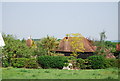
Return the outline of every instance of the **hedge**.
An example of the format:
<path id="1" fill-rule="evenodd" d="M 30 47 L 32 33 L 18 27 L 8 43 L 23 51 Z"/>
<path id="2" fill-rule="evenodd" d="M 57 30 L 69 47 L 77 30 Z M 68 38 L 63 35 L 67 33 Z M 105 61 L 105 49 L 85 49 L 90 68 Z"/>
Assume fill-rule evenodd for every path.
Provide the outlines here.
<path id="1" fill-rule="evenodd" d="M 88 59 L 84 59 L 80 58 L 76 60 L 77 64 L 80 69 L 90 69 L 91 67 L 92 66 L 88 64 L 89 59 L 88 61 Z"/>
<path id="2" fill-rule="evenodd" d="M 11 65 L 14 67 L 21 68 L 25 67 L 23 68 L 38 68 L 38 65 L 35 58 L 13 58 L 11 59 L 12 63 Z"/>
<path id="3" fill-rule="evenodd" d="M 36 59 L 38 59 L 38 63 L 42 66 L 41 67 L 46 69 L 47 68 L 55 68 L 62 69 L 64 65 L 64 64 L 68 62 L 67 58 L 63 56 L 40 56 Z"/>
<path id="4" fill-rule="evenodd" d="M 106 60 L 105 58 L 104 66 L 105 64 L 105 68 L 118 67 L 118 59 L 108 58 Z"/>
<path id="5" fill-rule="evenodd" d="M 96 69 L 101 69 L 105 68 L 104 61 L 105 63 L 105 57 L 101 55 L 96 55 L 88 57 L 89 61 L 89 65 L 91 65 L 91 68 Z"/>
<path id="6" fill-rule="evenodd" d="M 100 55 L 96 55 L 88 57 L 89 62 L 88 60 L 89 65 L 91 65 L 91 68 L 96 69 L 101 69 L 114 67 L 118 67 L 118 59 L 112 58 L 105 58 L 104 56 Z"/>
<path id="7" fill-rule="evenodd" d="M 2 67 L 8 67 L 10 65 L 8 61 L 8 59 L 4 58 L 2 58 Z"/>

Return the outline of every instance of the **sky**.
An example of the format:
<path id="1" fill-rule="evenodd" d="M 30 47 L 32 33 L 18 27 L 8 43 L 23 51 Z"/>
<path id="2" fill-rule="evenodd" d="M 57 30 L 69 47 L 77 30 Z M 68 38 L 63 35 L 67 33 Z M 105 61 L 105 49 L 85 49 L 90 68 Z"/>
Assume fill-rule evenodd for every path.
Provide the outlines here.
<path id="1" fill-rule="evenodd" d="M 33 38 L 37 39 L 42 38 L 48 35 L 51 36 L 53 36 L 59 39 L 60 39 L 64 38 L 66 34 L 73 33 L 80 33 L 85 37 L 90 37 L 90 38 L 99 40 L 99 35 L 103 30 L 106 31 L 107 40 L 118 40 L 118 3 L 116 2 L 3 2 L 2 5 L 2 32 L 6 33 L 7 34 L 12 34 L 16 36 L 20 39 L 24 38 L 27 39 L 30 35 Z"/>

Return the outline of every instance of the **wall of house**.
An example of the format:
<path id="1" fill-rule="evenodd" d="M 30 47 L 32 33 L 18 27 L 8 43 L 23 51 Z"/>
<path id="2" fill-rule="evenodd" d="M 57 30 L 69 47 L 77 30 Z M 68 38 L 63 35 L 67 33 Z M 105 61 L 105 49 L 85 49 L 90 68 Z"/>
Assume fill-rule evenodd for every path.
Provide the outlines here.
<path id="1" fill-rule="evenodd" d="M 87 57 L 95 55 L 95 53 L 93 52 L 87 52 L 81 53 L 83 52 L 78 52 L 78 54 L 79 54 L 77 58 L 79 58 L 86 59 Z M 63 56 L 72 56 L 69 54 L 72 54 L 72 52 L 66 52 L 58 51 L 55 53 L 61 53 L 65 55 Z"/>

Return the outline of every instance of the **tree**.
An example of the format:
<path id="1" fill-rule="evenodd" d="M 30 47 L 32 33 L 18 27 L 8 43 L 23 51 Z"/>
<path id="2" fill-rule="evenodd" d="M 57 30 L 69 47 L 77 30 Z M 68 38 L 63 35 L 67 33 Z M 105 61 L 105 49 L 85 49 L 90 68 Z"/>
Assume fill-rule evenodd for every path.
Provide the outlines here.
<path id="1" fill-rule="evenodd" d="M 105 31 L 104 31 L 100 33 L 100 41 L 103 42 L 104 42 L 107 37 L 106 38 Z"/>
<path id="2" fill-rule="evenodd" d="M 105 39 L 107 38 L 105 34 L 105 31 L 104 31 L 100 33 L 100 43 L 99 41 L 97 42 L 96 43 L 97 48 L 96 53 L 99 55 L 105 55 L 106 52 L 105 51 L 106 47 L 105 49 Z"/>
<path id="3" fill-rule="evenodd" d="M 43 49 L 40 47 L 44 47 L 42 48 L 45 49 L 47 51 L 47 55 L 51 55 L 51 52 L 49 52 L 57 48 L 59 43 L 59 41 L 57 41 L 57 39 L 53 37 L 49 36 L 48 36 L 44 38 L 43 38 L 39 41 L 39 45 L 38 48 L 41 49 Z"/>
<path id="4" fill-rule="evenodd" d="M 34 53 L 35 55 L 33 56 L 40 56 L 47 55 L 48 51 L 48 50 L 43 47 L 40 41 L 35 41 L 35 43 L 37 47 L 34 52 L 36 53 Z"/>
<path id="5" fill-rule="evenodd" d="M 26 43 L 21 41 L 18 39 L 17 39 L 12 35 L 7 35 L 3 34 L 3 38 L 5 42 L 5 45 L 2 51 L 3 55 L 2 54 L 3 59 L 5 59 L 9 62 L 7 63 L 11 63 L 11 58 L 19 58 L 23 57 L 27 58 L 32 56 L 34 51 L 34 50 L 30 48 L 27 46 L 26 47 Z"/>
<path id="6" fill-rule="evenodd" d="M 97 47 L 96 53 L 99 55 L 105 55 L 109 54 L 113 52 L 115 52 L 116 44 L 109 41 L 105 41 L 105 39 L 108 37 L 105 35 L 105 31 L 104 31 L 100 33 L 100 41 L 96 41 L 95 44 Z"/>

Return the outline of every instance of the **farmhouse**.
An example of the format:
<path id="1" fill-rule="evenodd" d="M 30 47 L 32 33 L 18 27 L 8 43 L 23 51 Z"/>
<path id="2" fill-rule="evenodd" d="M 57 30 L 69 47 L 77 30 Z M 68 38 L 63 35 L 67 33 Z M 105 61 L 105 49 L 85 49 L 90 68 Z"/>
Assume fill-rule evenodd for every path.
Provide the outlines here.
<path id="1" fill-rule="evenodd" d="M 87 58 L 89 56 L 93 55 L 93 54 L 96 50 L 96 46 L 94 46 L 92 45 L 92 41 L 91 41 L 84 37 L 77 37 L 81 39 L 78 43 L 82 43 L 84 48 L 84 51 L 83 49 L 84 52 L 79 52 L 78 50 L 78 53 L 80 53 L 78 57 L 79 58 Z M 73 37 L 64 37 L 60 42 L 58 47 L 59 48 L 55 50 L 56 52 L 61 53 L 62 53 L 66 56 L 70 56 L 70 54 L 74 51 L 71 45 L 71 42 L 74 41 Z"/>

